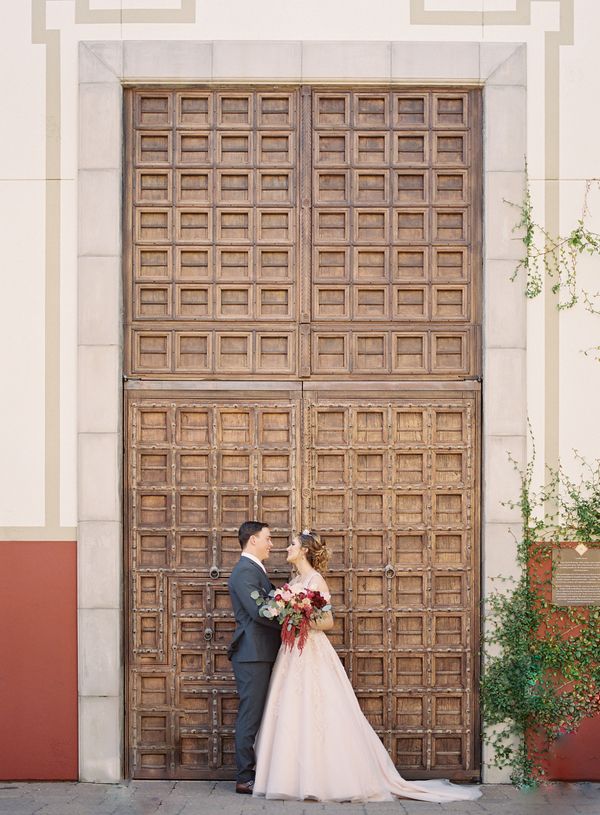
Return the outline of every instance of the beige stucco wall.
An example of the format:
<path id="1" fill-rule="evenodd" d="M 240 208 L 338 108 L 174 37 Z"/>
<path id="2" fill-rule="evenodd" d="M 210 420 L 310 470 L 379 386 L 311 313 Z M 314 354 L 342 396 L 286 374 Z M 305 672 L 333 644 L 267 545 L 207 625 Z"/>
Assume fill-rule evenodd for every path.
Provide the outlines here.
<path id="1" fill-rule="evenodd" d="M 505 112 L 486 120 L 486 261 L 488 271 L 485 310 L 487 417 L 494 422 L 484 453 L 484 493 L 487 497 L 483 543 L 485 577 L 513 570 L 510 530 L 519 521 L 501 502 L 514 496 L 517 484 L 505 453 L 524 459 L 523 431 L 526 414 L 533 424 L 540 470 L 560 457 L 569 462 L 573 446 L 589 457 L 600 456 L 600 441 L 589 406 L 600 393 L 600 364 L 581 350 L 597 343 L 597 319 L 579 308 L 559 315 L 549 294 L 527 304 L 508 279 L 521 250 L 517 238 L 505 240 L 515 214 L 501 199 L 519 200 L 522 188 L 521 155 L 526 152 L 536 212 L 551 230 L 569 230 L 580 214 L 585 177 L 600 175 L 595 151 L 597 76 L 595 32 L 599 30 L 600 8 L 594 0 L 413 0 L 405 3 L 375 0 L 364 17 L 359 0 L 308 0 L 302 3 L 172 0 L 30 0 L 6 5 L 0 77 L 5 115 L 0 156 L 0 188 L 8 205 L 0 226 L 4 259 L 0 359 L 8 399 L 0 432 L 0 457 L 12 465 L 0 469 L 0 539 L 79 539 L 80 562 L 81 728 L 83 778 L 118 778 L 120 771 L 119 545 L 119 252 L 118 203 L 119 167 L 114 157 L 120 146 L 119 79 L 299 79 L 381 79 L 397 81 L 488 81 L 486 109 Z M 96 141 L 92 130 L 79 142 L 79 116 L 102 113 L 105 127 Z M 87 646 L 99 633 L 113 643 L 108 660 L 99 663 Z M 595 292 L 598 260 L 584 258 L 581 271 Z M 526 104 L 525 127 L 512 114 Z M 293 41 L 266 50 L 261 41 Z M 157 75 L 156 53 L 169 60 Z M 94 210 L 94 222 L 82 216 L 94 200 Z M 99 484 L 93 473 L 114 474 Z M 110 381 L 110 388 L 92 388 L 99 381 Z M 94 224 L 112 229 L 107 238 Z M 99 289 L 99 273 L 109 289 Z"/>

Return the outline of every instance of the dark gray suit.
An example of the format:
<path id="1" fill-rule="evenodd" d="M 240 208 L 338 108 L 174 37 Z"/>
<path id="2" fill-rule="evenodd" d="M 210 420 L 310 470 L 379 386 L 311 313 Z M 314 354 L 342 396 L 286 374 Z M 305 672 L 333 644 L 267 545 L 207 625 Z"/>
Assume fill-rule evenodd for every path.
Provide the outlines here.
<path id="1" fill-rule="evenodd" d="M 275 621 L 259 616 L 256 601 L 250 596 L 256 589 L 266 596 L 273 587 L 264 571 L 254 561 L 242 556 L 233 570 L 228 582 L 228 586 L 236 621 L 236 627 L 233 638 L 228 650 L 228 655 L 232 662 L 239 699 L 239 705 L 235 728 L 235 743 L 238 784 L 254 778 L 255 757 L 254 752 L 254 743 L 263 713 L 272 668 L 280 646 L 280 625 Z"/>

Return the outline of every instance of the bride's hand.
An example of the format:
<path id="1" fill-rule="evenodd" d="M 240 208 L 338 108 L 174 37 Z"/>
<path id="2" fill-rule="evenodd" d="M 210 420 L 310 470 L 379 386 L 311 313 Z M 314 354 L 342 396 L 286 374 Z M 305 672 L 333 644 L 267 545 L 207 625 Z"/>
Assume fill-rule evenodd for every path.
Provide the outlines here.
<path id="1" fill-rule="evenodd" d="M 312 630 L 326 631 L 332 629 L 334 624 L 333 617 L 331 612 L 325 612 L 316 620 L 311 620 L 309 625 Z"/>

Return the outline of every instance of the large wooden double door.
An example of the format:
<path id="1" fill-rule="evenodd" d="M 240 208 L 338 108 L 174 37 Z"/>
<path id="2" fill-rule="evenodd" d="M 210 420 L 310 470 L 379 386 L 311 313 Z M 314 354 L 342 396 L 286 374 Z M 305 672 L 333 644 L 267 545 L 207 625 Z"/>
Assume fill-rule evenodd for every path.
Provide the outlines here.
<path id="1" fill-rule="evenodd" d="M 237 700 L 226 649 L 234 624 L 225 582 L 240 554 L 236 531 L 242 521 L 257 517 L 270 524 L 275 545 L 268 567 L 275 582 L 286 579 L 285 549 L 291 532 L 308 525 L 319 530 L 332 550 L 329 578 L 337 623 L 331 636 L 366 714 L 405 776 L 475 778 L 478 772 L 479 347 L 479 94 L 470 90 L 286 88 L 135 89 L 126 93 L 127 194 L 125 203 L 127 584 L 128 625 L 127 730 L 129 773 L 137 778 L 228 778 L 234 775 L 233 732 Z"/>

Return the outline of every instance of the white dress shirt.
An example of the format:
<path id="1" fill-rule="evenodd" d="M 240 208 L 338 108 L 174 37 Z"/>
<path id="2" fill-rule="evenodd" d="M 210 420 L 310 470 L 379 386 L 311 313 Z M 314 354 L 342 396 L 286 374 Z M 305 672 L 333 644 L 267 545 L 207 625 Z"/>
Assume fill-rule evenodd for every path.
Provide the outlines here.
<path id="1" fill-rule="evenodd" d="M 245 557 L 249 559 L 258 565 L 263 571 L 266 575 L 266 570 L 262 562 L 254 555 L 248 552 L 243 551 L 241 554 L 242 557 Z"/>

